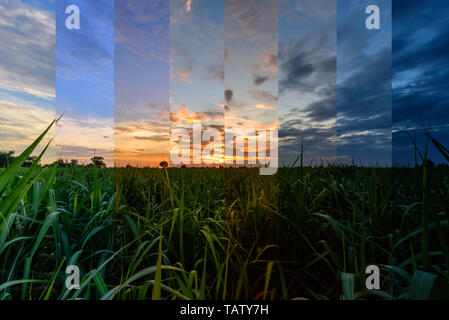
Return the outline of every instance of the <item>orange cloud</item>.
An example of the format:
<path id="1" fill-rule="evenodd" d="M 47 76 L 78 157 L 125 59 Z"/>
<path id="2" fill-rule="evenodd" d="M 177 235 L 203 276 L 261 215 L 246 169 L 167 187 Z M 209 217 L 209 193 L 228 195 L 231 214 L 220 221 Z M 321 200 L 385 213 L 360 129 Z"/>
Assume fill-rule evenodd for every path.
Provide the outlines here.
<path id="1" fill-rule="evenodd" d="M 266 110 L 274 110 L 276 109 L 272 106 L 263 104 L 255 104 L 254 106 L 259 109 Z"/>
<path id="2" fill-rule="evenodd" d="M 116 166 L 121 167 L 128 165 L 143 167 L 157 167 L 161 161 L 168 161 L 169 157 L 168 151 L 169 149 L 169 126 L 168 121 L 159 121 L 144 119 L 137 121 L 132 121 L 116 123 L 114 130 L 114 162 Z"/>
<path id="3" fill-rule="evenodd" d="M 201 112 L 193 111 L 195 112 L 190 112 L 188 107 L 184 104 L 181 104 L 181 108 L 176 111 L 170 111 L 170 124 L 187 124 L 189 125 L 196 121 L 206 122 L 211 121 L 218 120 L 222 123 L 223 113 L 217 112 Z"/>
<path id="4" fill-rule="evenodd" d="M 188 84 L 192 84 L 193 83 L 191 77 L 191 73 L 189 72 L 179 72 L 178 75 L 178 80 L 184 82 Z"/>

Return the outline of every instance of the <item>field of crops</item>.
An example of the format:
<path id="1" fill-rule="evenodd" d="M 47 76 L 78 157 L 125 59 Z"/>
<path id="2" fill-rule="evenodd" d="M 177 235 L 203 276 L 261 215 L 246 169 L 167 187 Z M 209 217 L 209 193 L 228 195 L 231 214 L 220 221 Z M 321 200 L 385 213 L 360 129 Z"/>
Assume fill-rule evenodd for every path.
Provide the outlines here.
<path id="1" fill-rule="evenodd" d="M 104 168 L 73 166 L 43 168 L 35 164 L 29 168 L 21 168 L 21 164 L 40 142 L 41 137 L 6 169 L 0 170 L 0 299 L 314 299 L 435 299 L 448 298 L 449 264 L 449 170 L 447 166 L 432 167 L 425 165 L 414 168 L 361 168 L 349 166 L 305 167 L 281 168 L 275 176 L 259 176 L 257 169 L 179 168 L 160 169 Z M 365 267 L 374 264 L 381 267 L 381 289 L 368 291 L 365 286 Z M 67 265 L 77 265 L 81 270 L 81 284 L 79 290 L 68 290 L 65 285 Z"/>

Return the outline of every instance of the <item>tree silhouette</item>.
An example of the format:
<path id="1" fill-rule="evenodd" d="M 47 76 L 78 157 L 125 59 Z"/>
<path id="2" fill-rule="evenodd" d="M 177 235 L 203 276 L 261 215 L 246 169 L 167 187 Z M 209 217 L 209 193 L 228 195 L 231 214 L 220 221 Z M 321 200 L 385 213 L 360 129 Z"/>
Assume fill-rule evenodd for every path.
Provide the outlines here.
<path id="1" fill-rule="evenodd" d="M 8 151 L 10 152 L 0 152 L 0 168 L 5 167 L 6 167 L 12 162 L 15 160 L 14 153 L 16 152 L 12 151 Z"/>
<path id="2" fill-rule="evenodd" d="M 14 155 L 15 151 L 10 151 L 6 152 L 0 152 L 0 168 L 3 168 L 9 166 L 16 158 Z M 36 156 L 30 156 L 20 165 L 23 167 L 30 167 L 37 158 Z"/>
<path id="3" fill-rule="evenodd" d="M 164 161 L 160 162 L 159 166 L 162 168 L 167 168 L 168 166 L 168 162 L 167 161 Z"/>
<path id="4" fill-rule="evenodd" d="M 104 163 L 104 158 L 100 156 L 94 156 L 91 160 L 94 166 L 102 168 L 106 166 L 105 161 Z"/>

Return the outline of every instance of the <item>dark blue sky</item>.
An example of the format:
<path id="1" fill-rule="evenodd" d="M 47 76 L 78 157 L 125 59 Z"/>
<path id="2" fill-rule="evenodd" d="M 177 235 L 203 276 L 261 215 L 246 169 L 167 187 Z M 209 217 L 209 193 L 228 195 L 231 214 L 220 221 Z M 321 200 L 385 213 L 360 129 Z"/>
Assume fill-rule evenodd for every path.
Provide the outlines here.
<path id="1" fill-rule="evenodd" d="M 350 0 L 346 1 L 338 1 L 338 8 L 337 45 L 338 49 L 337 60 L 337 151 L 340 161 L 346 163 L 354 163 L 367 166 L 376 165 L 387 166 L 391 165 L 391 40 L 391 0 Z M 369 5 L 378 5 L 380 12 L 380 29 L 366 29 L 365 22 L 368 16 L 365 11 Z"/>
<path id="2" fill-rule="evenodd" d="M 423 134 L 423 128 L 429 128 L 433 136 L 447 147 L 449 142 L 449 1 L 445 0 L 422 1 L 418 0 L 401 1 L 397 0 L 393 2 L 393 131 L 393 163 L 400 165 L 414 165 L 414 156 L 413 147 L 405 131 L 415 135 L 422 152 L 425 150 L 425 138 Z M 435 162 L 445 162 L 433 145 L 430 149 L 430 158 Z"/>
<path id="3" fill-rule="evenodd" d="M 333 162 L 342 163 L 350 163 L 354 161 L 360 165 L 391 165 L 391 0 L 358 0 L 336 1 L 330 0 L 308 1 L 294 1 L 280 0 L 279 46 L 280 44 L 279 72 L 280 163 L 291 163 L 299 155 L 302 141 L 304 145 L 304 158 L 307 163 Z M 367 6 L 376 4 L 380 10 L 380 30 L 367 30 L 364 23 L 368 16 L 365 11 Z"/>
<path id="4" fill-rule="evenodd" d="M 414 165 L 414 150 L 406 131 L 416 136 L 422 153 L 425 147 L 424 127 L 429 128 L 434 136 L 445 145 L 449 145 L 449 54 L 449 17 L 449 1 L 439 0 L 431 3 L 423 1 L 359 0 L 338 1 L 337 19 L 332 21 L 332 15 L 325 16 L 322 12 L 332 12 L 332 1 L 322 0 L 318 2 L 303 1 L 293 2 L 281 1 L 279 33 L 280 45 L 280 93 L 279 100 L 280 120 L 280 155 L 292 160 L 299 154 L 301 139 L 304 138 L 306 157 L 317 160 L 323 157 L 324 146 L 327 156 L 332 156 L 332 145 L 336 144 L 337 152 L 336 161 L 351 162 L 353 158 L 358 164 L 369 165 Z M 369 30 L 365 29 L 366 7 L 371 4 L 379 5 L 381 15 L 381 30 Z M 337 52 L 336 56 L 337 68 L 329 68 L 333 49 L 322 39 L 336 39 Z M 326 38 L 317 30 L 316 25 L 320 23 L 326 28 L 323 17 L 330 17 L 329 23 L 334 25 L 327 28 Z M 320 90 L 337 72 L 336 94 L 327 85 L 327 90 Z M 435 162 L 445 162 L 432 145 L 429 157 Z M 331 124 L 323 125 L 330 115 L 337 118 L 335 133 Z M 290 20 L 283 16 L 287 11 L 298 18 Z M 309 51 L 309 43 L 321 40 Z M 301 4 L 298 11 L 293 10 L 296 4 Z M 286 83 L 287 76 L 295 81 Z M 289 47 L 294 54 L 287 55 Z M 320 69 L 328 72 L 319 74 Z M 319 81 L 312 82 L 318 75 Z M 316 94 L 313 100 L 310 94 Z"/>
<path id="5" fill-rule="evenodd" d="M 304 141 L 306 155 L 315 160 L 323 159 L 323 152 L 332 159 L 332 144 L 336 145 L 337 151 L 336 160 L 340 162 L 353 162 L 365 165 L 414 165 L 414 153 L 413 146 L 406 132 L 416 137 L 422 152 L 425 148 L 424 128 L 429 128 L 433 136 L 445 145 L 449 145 L 449 54 L 449 20 L 448 16 L 449 2 L 442 0 L 428 2 L 417 0 L 411 1 L 393 0 L 356 0 L 338 1 L 337 17 L 334 21 L 331 14 L 325 16 L 323 12 L 332 13 L 332 1 L 280 1 L 280 46 L 280 93 L 279 100 L 280 120 L 280 155 L 291 161 L 299 153 L 302 137 Z M 369 30 L 365 29 L 366 7 L 372 4 L 379 5 L 381 16 L 381 30 Z M 336 68 L 328 68 L 332 65 L 332 46 L 327 45 L 334 38 L 337 44 Z M 435 148 L 430 146 L 430 158 L 436 163 L 445 161 Z M 329 84 L 325 90 L 320 89 L 334 77 L 336 71 L 337 77 L 335 95 Z M 330 118 L 337 116 L 335 133 L 331 123 L 324 125 Z M 324 38 L 317 28 L 320 23 L 327 32 Z M 283 12 L 288 12 L 297 18 L 288 20 Z M 312 51 L 308 49 L 313 41 L 319 41 Z M 326 26 L 326 16 L 330 25 Z M 320 74 L 318 70 L 327 70 Z M 318 82 L 312 82 L 317 76 Z M 295 81 L 286 82 L 287 78 Z"/>

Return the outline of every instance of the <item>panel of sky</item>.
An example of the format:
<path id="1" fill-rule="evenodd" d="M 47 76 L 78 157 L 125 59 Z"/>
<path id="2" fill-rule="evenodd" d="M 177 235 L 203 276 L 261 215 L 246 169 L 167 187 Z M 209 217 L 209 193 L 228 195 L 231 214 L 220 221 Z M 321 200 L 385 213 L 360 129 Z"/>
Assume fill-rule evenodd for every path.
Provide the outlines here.
<path id="1" fill-rule="evenodd" d="M 426 131 L 447 148 L 449 144 L 449 23 L 448 15 L 449 9 L 449 2 L 444 0 L 435 0 L 431 2 L 415 0 L 407 1 L 393 1 L 393 154 L 393 165 L 398 166 L 413 166 L 422 164 L 419 154 L 424 155 L 426 147 Z M 429 143 L 428 156 L 433 163 L 438 164 L 447 162 L 433 144 Z M 415 152 L 414 143 L 416 141 L 419 152 Z"/>
<path id="2" fill-rule="evenodd" d="M 341 163 L 369 166 L 391 166 L 391 95 L 391 0 L 349 0 L 347 1 L 338 1 L 337 72 L 337 142 L 338 158 Z M 368 29 L 366 22 L 368 15 L 365 10 L 371 5 L 376 5 L 380 11 L 380 29 Z"/>
<path id="3" fill-rule="evenodd" d="M 225 164 L 232 166 L 266 166 L 277 167 L 278 95 L 278 0 L 248 1 L 226 0 L 224 13 L 225 27 L 225 57 L 224 72 L 225 106 Z"/>
<path id="4" fill-rule="evenodd" d="M 337 115 L 336 102 L 337 46 L 337 15 L 336 0 L 297 1 L 292 0 L 279 0 L 279 7 L 279 163 L 281 167 L 285 165 L 301 165 L 301 152 L 304 165 L 326 164 L 337 160 L 336 129 L 336 119 Z"/>
<path id="5" fill-rule="evenodd" d="M 211 165 L 217 166 L 222 164 L 223 150 L 222 140 L 224 120 L 224 96 L 223 92 L 224 70 L 224 56 L 225 56 L 223 31 L 224 27 L 224 1 L 197 1 L 171 0 L 170 5 L 170 126 L 171 139 L 170 148 L 170 163 L 174 166 L 178 165 L 195 166 Z"/>
<path id="6" fill-rule="evenodd" d="M 193 143 L 192 125 L 201 123 L 200 134 L 214 128 L 218 138 L 224 139 L 225 130 L 279 128 L 279 165 L 293 164 L 302 151 L 305 164 L 339 162 L 363 165 L 415 165 L 414 138 L 423 154 L 426 130 L 444 145 L 449 145 L 448 80 L 447 31 L 449 23 L 444 13 L 449 4 L 442 0 L 431 6 L 422 1 L 360 0 L 338 1 L 334 0 L 194 1 L 190 0 L 154 1 L 76 0 L 82 16 L 80 30 L 68 30 L 65 25 L 69 1 L 44 1 L 18 0 L 1 3 L 0 35 L 7 40 L 0 48 L 0 100 L 1 150 L 20 152 L 58 115 L 64 115 L 49 138 L 56 134 L 56 154 L 48 151 L 42 163 L 54 162 L 55 157 L 87 164 L 94 155 L 104 157 L 108 165 L 158 166 L 162 160 L 170 162 L 170 131 L 184 127 Z M 374 4 L 380 8 L 380 29 L 368 30 L 365 25 L 367 7 Z M 440 163 L 445 160 L 431 144 L 428 153 L 433 162 Z M 205 159 L 214 160 L 219 155 L 205 151 Z M 250 148 L 246 147 L 244 165 L 252 165 L 247 159 Z M 201 147 L 217 145 L 202 140 Z M 194 163 L 192 148 L 189 163 Z"/>
<path id="7" fill-rule="evenodd" d="M 34 1 L 16 0 L 16 1 L 0 1 L 0 39 L 2 39 L 0 47 L 0 152 L 10 153 L 14 152 L 16 156 L 23 151 L 48 127 L 55 117 L 55 6 L 54 1 Z M 55 161 L 55 151 L 53 145 L 47 151 L 42 159 L 42 163 L 46 164 Z M 33 155 L 38 155 L 56 132 L 52 129 Z"/>
<path id="8" fill-rule="evenodd" d="M 114 61 L 115 73 L 114 85 L 115 89 L 114 129 L 115 147 L 114 158 L 116 166 L 123 166 L 130 165 L 140 167 L 153 167 L 158 166 L 160 162 L 169 160 L 169 26 L 169 2 L 164 0 L 146 1 L 133 0 L 127 1 L 116 0 L 114 21 L 115 35 L 115 57 Z"/>
<path id="9" fill-rule="evenodd" d="M 113 141 L 114 93 L 114 4 L 113 0 L 76 0 L 80 13 L 80 24 L 79 29 L 73 29 L 67 28 L 66 23 L 67 18 L 66 9 L 74 1 L 58 0 L 56 4 L 56 110 L 58 115 L 64 114 L 58 124 L 56 139 L 56 157 L 65 161 L 77 160 L 79 164 L 89 164 L 94 156 L 103 157 L 105 162 L 109 166 L 113 165 L 114 145 Z"/>

